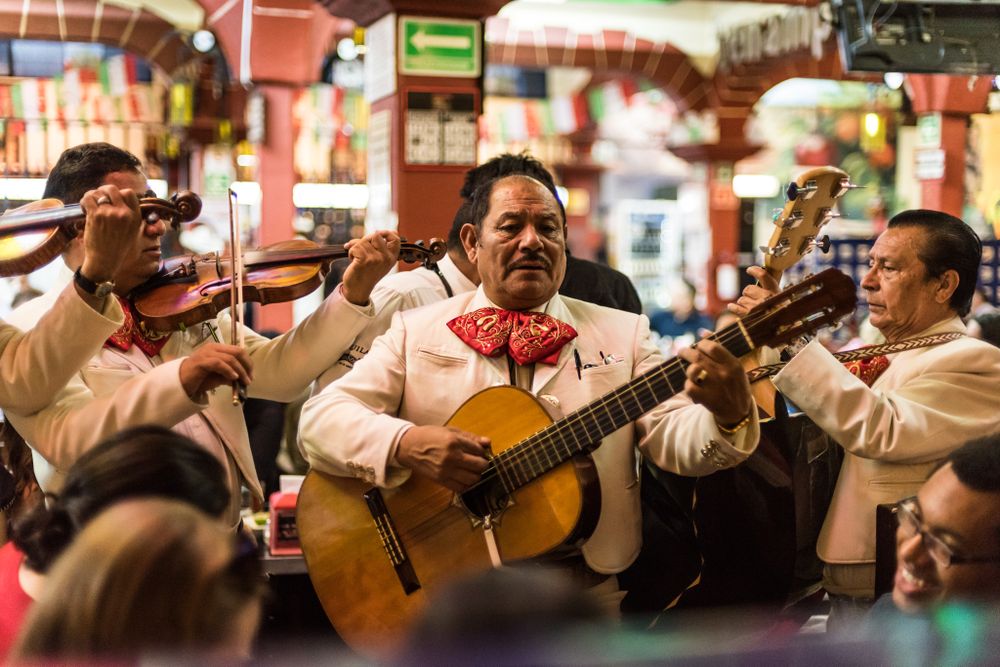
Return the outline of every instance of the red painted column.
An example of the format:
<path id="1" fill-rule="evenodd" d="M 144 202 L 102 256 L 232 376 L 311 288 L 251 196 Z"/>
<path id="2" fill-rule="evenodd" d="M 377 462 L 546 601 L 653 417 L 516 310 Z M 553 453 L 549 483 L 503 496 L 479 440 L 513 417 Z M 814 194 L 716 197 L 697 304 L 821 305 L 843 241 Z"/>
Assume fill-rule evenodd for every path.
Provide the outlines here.
<path id="1" fill-rule="evenodd" d="M 258 178 L 261 188 L 261 219 L 259 245 L 264 246 L 292 238 L 295 210 L 292 198 L 292 190 L 296 180 L 293 164 L 293 135 L 288 125 L 297 88 L 283 85 L 266 84 L 258 87 L 264 94 L 267 106 L 267 140 L 259 146 L 259 165 Z M 263 330 L 287 331 L 293 325 L 293 307 L 291 302 L 270 304 L 259 308 L 260 317 L 256 329 Z"/>
<path id="2" fill-rule="evenodd" d="M 991 88 L 991 77 L 970 77 L 935 74 L 931 75 L 906 75 L 906 90 L 912 102 L 914 111 L 919 114 L 940 113 L 940 145 L 929 150 L 942 150 L 944 154 L 944 169 L 941 177 L 921 181 L 921 207 L 943 211 L 961 218 L 965 195 L 965 155 L 968 123 L 970 114 L 984 112 L 987 108 L 987 98 Z"/>

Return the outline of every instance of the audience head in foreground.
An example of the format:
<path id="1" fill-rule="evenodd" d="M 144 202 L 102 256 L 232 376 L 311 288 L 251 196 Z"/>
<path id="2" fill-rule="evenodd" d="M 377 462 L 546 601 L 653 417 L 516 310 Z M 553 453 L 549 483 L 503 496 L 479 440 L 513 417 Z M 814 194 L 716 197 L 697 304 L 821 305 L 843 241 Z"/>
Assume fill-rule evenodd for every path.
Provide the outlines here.
<path id="1" fill-rule="evenodd" d="M 26 565 L 35 572 L 44 573 L 90 519 L 115 502 L 141 496 L 153 496 L 183 501 L 214 517 L 220 516 L 228 506 L 230 495 L 221 463 L 209 452 L 184 436 L 160 426 L 142 426 L 118 432 L 81 456 L 70 469 L 60 492 L 45 505 L 39 506 L 15 527 L 14 542 L 25 555 Z"/>
<path id="2" fill-rule="evenodd" d="M 898 608 L 907 612 L 921 612 L 939 603 L 957 600 L 994 601 L 1000 599 L 1000 432 L 968 443 L 951 453 L 944 462 L 929 478 L 915 497 L 901 501 L 898 512 L 899 526 L 897 533 L 897 567 L 892 598 Z"/>
<path id="3" fill-rule="evenodd" d="M 224 663 L 248 658 L 260 617 L 262 580 L 254 546 L 241 540 L 217 520 L 183 502 L 148 498 L 124 501 L 109 508 L 92 520 L 53 567 L 46 590 L 30 613 L 14 651 L 15 659 L 106 660 L 134 660 L 151 656 L 195 656 L 208 662 Z"/>

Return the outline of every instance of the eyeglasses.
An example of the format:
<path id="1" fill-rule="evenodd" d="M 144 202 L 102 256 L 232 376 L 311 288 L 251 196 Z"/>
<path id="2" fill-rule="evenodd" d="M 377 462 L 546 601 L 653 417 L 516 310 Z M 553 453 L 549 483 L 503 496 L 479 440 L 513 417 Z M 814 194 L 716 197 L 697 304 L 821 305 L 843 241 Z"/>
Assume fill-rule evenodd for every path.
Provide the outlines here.
<path id="1" fill-rule="evenodd" d="M 915 496 L 900 501 L 897 506 L 897 511 L 900 529 L 907 538 L 911 538 L 915 535 L 920 535 L 923 546 L 935 562 L 945 569 L 955 565 L 978 563 L 1000 563 L 1000 556 L 978 557 L 966 557 L 955 554 L 952 548 L 940 538 L 925 528 L 922 521 L 918 500 Z"/>

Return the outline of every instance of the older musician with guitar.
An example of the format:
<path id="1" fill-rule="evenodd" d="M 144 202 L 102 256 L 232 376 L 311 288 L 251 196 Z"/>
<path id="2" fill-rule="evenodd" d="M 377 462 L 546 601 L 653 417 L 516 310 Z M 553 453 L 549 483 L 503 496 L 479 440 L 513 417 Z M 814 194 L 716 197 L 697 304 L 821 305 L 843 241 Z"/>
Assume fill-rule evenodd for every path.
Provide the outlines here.
<path id="1" fill-rule="evenodd" d="M 538 520 L 518 513 L 530 507 L 534 492 L 555 478 L 576 492 L 576 476 L 560 476 L 565 466 L 543 473 L 561 453 L 540 448 L 518 462 L 516 450 L 503 464 L 498 454 L 502 444 L 482 435 L 490 425 L 515 424 L 528 410 L 567 415 L 666 361 L 650 340 L 647 318 L 558 295 L 565 269 L 565 219 L 552 193 L 541 183 L 523 174 L 496 178 L 477 189 L 472 202 L 472 220 L 461 229 L 462 242 L 482 281 L 478 289 L 437 304 L 396 314 L 390 329 L 352 371 L 306 403 L 300 424 L 300 438 L 314 468 L 334 475 L 355 477 L 388 490 L 425 485 L 434 501 L 421 504 L 433 518 L 432 502 L 476 489 L 498 473 L 500 486 L 509 492 L 537 474 L 538 484 L 524 486 L 511 507 L 484 497 L 487 531 L 495 518 L 500 536 L 473 534 L 476 547 L 488 541 L 493 564 L 524 557 L 530 533 L 543 530 L 553 507 L 540 501 Z M 672 388 L 678 394 L 621 424 L 621 428 L 589 429 L 582 418 L 566 446 L 592 450 L 600 506 L 587 531 L 580 530 L 588 519 L 562 526 L 568 534 L 537 537 L 555 550 L 565 537 L 580 580 L 616 589 L 613 575 L 631 564 L 640 547 L 639 493 L 634 452 L 635 443 L 660 467 L 687 475 L 703 475 L 743 462 L 756 446 L 759 430 L 748 383 L 737 359 L 720 344 L 706 340 L 681 352 L 683 370 Z M 469 410 L 478 391 L 505 386 L 509 398 Z M 441 554 L 442 577 L 454 576 L 467 566 L 455 564 L 454 553 L 465 547 L 451 541 L 451 554 Z M 300 531 L 309 532 L 313 522 L 302 504 L 313 492 L 307 479 L 299 511 Z M 408 586 L 425 585 L 437 576 L 418 566 Z M 322 576 L 325 568 L 312 557 L 305 534 L 307 562 Z M 439 527 L 446 542 L 452 540 L 443 515 Z M 344 518 L 339 508 L 325 507 L 326 516 Z M 404 534 L 402 513 L 390 517 Z M 463 419 L 448 420 L 465 403 Z M 351 628 L 337 628 L 352 643 Z M 433 520 L 419 530 L 434 531 Z"/>
<path id="2" fill-rule="evenodd" d="M 318 375 L 333 364 L 375 312 L 368 298 L 373 285 L 395 264 L 400 246 L 397 234 L 384 232 L 351 242 L 348 253 L 352 260 L 341 285 L 316 311 L 287 333 L 271 341 L 247 329 L 245 349 L 230 343 L 229 314 L 174 332 L 149 331 L 138 322 L 128 297 L 132 290 L 158 272 L 160 265 L 160 239 L 166 230 L 162 220 L 140 220 L 137 194 L 149 189 L 137 157 L 107 143 L 92 143 L 65 150 L 49 177 L 46 194 L 69 203 L 82 196 L 116 215 L 124 231 L 126 222 L 141 229 L 121 251 L 120 265 L 115 272 L 87 275 L 87 267 L 76 266 L 75 283 L 84 292 L 115 295 L 122 306 L 126 319 L 90 359 L 79 362 L 69 383 L 42 411 L 8 411 L 7 418 L 32 448 L 36 474 L 44 491 L 58 491 L 63 473 L 80 455 L 105 438 L 125 428 L 145 424 L 161 425 L 186 435 L 215 455 L 226 468 L 233 499 L 226 515 L 234 525 L 239 519 L 242 484 L 260 499 L 263 493 L 254 468 L 242 407 L 233 404 L 230 394 L 213 389 L 237 381 L 247 384 L 249 395 L 288 402 L 302 393 Z M 11 322 L 27 330 L 53 305 L 49 294 L 22 305 L 11 317 Z M 63 259 L 73 263 L 72 250 Z M 91 232 L 84 230 L 84 243 Z"/>
<path id="3" fill-rule="evenodd" d="M 844 460 L 816 550 L 825 564 L 824 585 L 834 598 L 833 616 L 848 619 L 850 611 L 867 607 L 874 595 L 875 528 L 876 506 L 914 496 L 935 465 L 967 440 L 1000 430 L 1000 350 L 966 335 L 961 316 L 968 314 L 981 259 L 981 242 L 963 221 L 942 212 L 910 209 L 892 218 L 869 252 L 869 269 L 860 284 L 867 297 L 870 321 L 885 337 L 889 345 L 865 358 L 842 364 L 815 340 L 804 348 L 772 379 L 775 386 L 844 449 Z M 741 298 L 729 308 L 741 316 L 777 289 L 777 282 L 763 269 L 753 266 L 748 272 L 761 283 L 746 287 Z"/>

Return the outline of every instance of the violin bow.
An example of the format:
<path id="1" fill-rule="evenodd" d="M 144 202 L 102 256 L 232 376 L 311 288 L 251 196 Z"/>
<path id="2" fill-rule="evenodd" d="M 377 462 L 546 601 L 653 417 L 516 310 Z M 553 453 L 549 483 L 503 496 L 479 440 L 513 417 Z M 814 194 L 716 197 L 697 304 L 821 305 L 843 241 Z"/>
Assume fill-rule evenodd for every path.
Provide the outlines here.
<path id="1" fill-rule="evenodd" d="M 240 237 L 239 218 L 237 193 L 230 187 L 228 193 L 230 231 L 231 241 L 231 310 L 231 342 L 245 349 L 245 330 L 242 326 L 244 308 L 243 297 L 243 274 L 244 268 Z M 233 405 L 242 404 L 246 399 L 246 388 L 238 379 L 232 382 L 233 391 L 232 398 Z"/>

